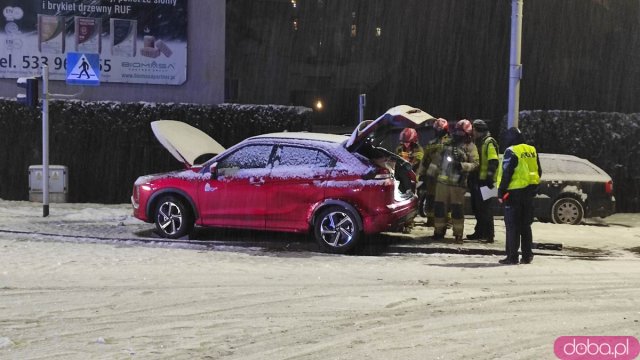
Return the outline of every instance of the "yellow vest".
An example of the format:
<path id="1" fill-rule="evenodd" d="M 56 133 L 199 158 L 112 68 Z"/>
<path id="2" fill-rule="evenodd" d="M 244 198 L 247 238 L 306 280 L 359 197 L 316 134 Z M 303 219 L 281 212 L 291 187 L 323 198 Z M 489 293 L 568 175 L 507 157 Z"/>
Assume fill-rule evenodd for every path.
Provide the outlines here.
<path id="1" fill-rule="evenodd" d="M 479 179 L 482 180 L 486 180 L 487 178 L 488 164 L 490 160 L 497 160 L 499 159 L 496 148 L 497 148 L 497 144 L 494 139 L 490 137 L 486 137 L 483 142 L 480 151 L 480 158 Z M 496 176 L 494 173 L 494 182 Z"/>
<path id="2" fill-rule="evenodd" d="M 515 169 L 508 186 L 508 190 L 521 189 L 531 185 L 536 185 L 540 183 L 540 179 L 538 171 L 537 154 L 535 147 L 525 144 L 521 144 L 510 147 L 515 156 L 518 158 L 518 164 Z M 498 170 L 497 185 L 499 188 L 502 176 L 502 159 Z"/>

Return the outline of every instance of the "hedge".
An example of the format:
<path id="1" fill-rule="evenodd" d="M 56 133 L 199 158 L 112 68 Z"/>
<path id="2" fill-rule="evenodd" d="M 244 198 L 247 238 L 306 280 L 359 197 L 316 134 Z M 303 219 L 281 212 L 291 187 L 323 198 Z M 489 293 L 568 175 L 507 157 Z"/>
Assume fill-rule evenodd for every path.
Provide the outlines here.
<path id="1" fill-rule="evenodd" d="M 208 106 L 189 104 L 119 103 L 111 102 L 50 101 L 50 163 L 69 167 L 69 202 L 128 203 L 132 184 L 138 176 L 178 169 L 182 167 L 158 142 L 152 134 L 150 122 L 161 119 L 172 119 L 186 122 L 200 129 L 227 147 L 253 135 L 281 131 L 309 131 L 312 127 L 312 112 L 310 108 L 268 105 L 249 105 L 227 104 Z M 605 113 L 588 111 L 521 111 L 519 126 L 528 142 L 536 145 L 539 152 L 572 154 L 589 160 L 613 176 L 618 212 L 640 212 L 640 114 Z M 42 163 L 42 143 L 40 110 L 30 110 L 12 100 L 0 100 L 0 167 L 1 171 L 0 198 L 8 200 L 26 200 L 28 196 L 28 166 Z M 505 128 L 504 118 L 500 130 Z"/>
<path id="2" fill-rule="evenodd" d="M 535 145 L 539 152 L 571 154 L 589 160 L 607 172 L 613 178 L 617 212 L 640 212 L 640 114 L 607 113 L 590 111 L 547 111 L 520 111 L 519 126 L 528 143 Z"/>
<path id="3" fill-rule="evenodd" d="M 50 152 L 50 164 L 67 166 L 69 170 L 68 202 L 123 203 L 129 202 L 133 181 L 141 175 L 180 169 L 183 165 L 173 158 L 156 140 L 151 130 L 150 123 L 155 120 L 168 119 L 183 121 L 200 129 L 226 147 L 230 146 L 250 136 L 271 132 L 288 131 L 307 131 L 311 129 L 312 112 L 310 108 L 267 105 L 248 105 L 226 104 L 211 106 L 187 104 L 122 103 L 112 102 L 51 101 L 49 114 Z M 0 99 L 0 167 L 2 171 L 0 186 L 0 198 L 7 200 L 28 200 L 28 165 L 42 164 L 42 132 L 41 109 L 31 110 L 11 100 Z"/>

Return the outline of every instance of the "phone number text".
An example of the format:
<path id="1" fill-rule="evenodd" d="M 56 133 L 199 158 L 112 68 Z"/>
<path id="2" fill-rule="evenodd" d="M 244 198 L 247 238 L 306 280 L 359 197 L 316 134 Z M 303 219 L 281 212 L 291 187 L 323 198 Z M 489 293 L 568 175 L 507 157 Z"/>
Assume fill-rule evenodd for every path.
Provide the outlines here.
<path id="1" fill-rule="evenodd" d="M 10 54 L 5 57 L 0 56 L 0 68 L 13 69 L 19 68 L 24 69 L 39 69 L 44 65 L 49 66 L 54 70 L 66 70 L 67 62 L 66 58 L 58 57 L 53 57 L 52 59 L 46 56 L 36 56 L 26 55 L 22 56 L 21 61 L 17 60 Z M 100 59 L 100 71 L 106 73 L 111 72 L 111 59 Z"/>

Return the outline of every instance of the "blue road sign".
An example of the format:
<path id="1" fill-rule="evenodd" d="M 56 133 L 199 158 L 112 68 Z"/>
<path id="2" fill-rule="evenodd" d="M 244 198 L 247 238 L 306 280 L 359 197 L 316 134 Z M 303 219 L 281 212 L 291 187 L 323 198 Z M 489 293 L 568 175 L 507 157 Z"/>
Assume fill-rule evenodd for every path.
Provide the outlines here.
<path id="1" fill-rule="evenodd" d="M 96 86 L 100 85 L 100 71 L 99 54 L 89 53 L 79 53 L 69 52 L 67 55 L 67 72 L 66 83 L 72 85 L 77 85 Z"/>

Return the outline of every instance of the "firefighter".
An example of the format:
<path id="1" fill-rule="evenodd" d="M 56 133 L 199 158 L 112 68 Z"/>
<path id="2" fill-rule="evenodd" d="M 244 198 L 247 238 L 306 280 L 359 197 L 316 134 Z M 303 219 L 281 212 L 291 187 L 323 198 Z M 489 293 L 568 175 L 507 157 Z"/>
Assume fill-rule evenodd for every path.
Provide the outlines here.
<path id="1" fill-rule="evenodd" d="M 411 169 L 417 174 L 421 162 L 423 158 L 423 150 L 418 141 L 418 134 L 416 130 L 412 128 L 406 128 L 401 131 L 399 138 L 399 144 L 395 152 L 411 165 Z M 406 169 L 402 169 L 401 165 L 397 161 L 396 166 L 396 172 L 398 179 L 400 182 L 400 191 L 406 195 L 404 196 L 413 196 L 411 183 Z M 413 220 L 406 222 L 403 231 L 405 233 L 410 233 L 414 225 Z"/>
<path id="2" fill-rule="evenodd" d="M 504 219 L 506 231 L 506 257 L 498 263 L 510 265 L 518 264 L 518 251 L 521 246 L 522 253 L 521 264 L 529 264 L 533 261 L 532 244 L 532 234 L 531 225 L 533 221 L 533 198 L 536 194 L 542 172 L 538 155 L 535 147 L 524 143 L 524 139 L 519 129 L 512 126 L 506 133 L 503 142 L 506 147 L 503 157 L 502 162 L 498 169 L 498 201 L 504 205 Z"/>
<path id="3" fill-rule="evenodd" d="M 471 205 L 476 221 L 474 233 L 467 235 L 467 239 L 474 240 L 478 240 L 482 239 L 489 243 L 494 243 L 494 222 L 491 198 L 483 198 L 481 189 L 485 187 L 488 189 L 494 189 L 495 185 L 495 177 L 499 163 L 498 153 L 499 149 L 496 141 L 491 135 L 485 121 L 478 119 L 473 122 L 474 137 L 479 155 L 479 166 L 477 170 L 471 173 L 468 180 L 471 199 Z"/>
<path id="4" fill-rule="evenodd" d="M 467 186 L 467 176 L 479 166 L 478 152 L 473 140 L 473 132 L 472 123 L 464 118 L 456 123 L 451 140 L 444 144 L 443 148 L 433 160 L 440 164 L 436 187 L 434 210 L 435 218 L 434 222 L 435 228 L 432 240 L 443 240 L 446 230 L 446 217 L 447 211 L 451 211 L 453 234 L 456 243 L 462 243 L 464 228 L 464 196 Z"/>
<path id="5" fill-rule="evenodd" d="M 438 166 L 434 164 L 429 172 L 429 168 L 435 154 L 441 151 L 444 143 L 449 141 L 448 131 L 449 131 L 448 121 L 442 118 L 438 118 L 433 123 L 433 128 L 435 132 L 435 136 L 424 147 L 424 156 L 419 171 L 419 180 L 424 183 L 420 191 L 419 198 L 425 197 L 426 205 L 426 213 L 427 219 L 426 226 L 430 227 L 434 227 L 434 204 L 437 174 L 437 170 Z M 419 204 L 424 203 L 420 199 Z"/>
<path id="6" fill-rule="evenodd" d="M 418 172 L 418 168 L 423 158 L 423 151 L 422 147 L 418 143 L 418 134 L 416 130 L 412 128 L 406 128 L 401 131 L 399 138 L 399 144 L 396 149 L 396 153 L 411 164 L 412 170 L 417 173 Z"/>

